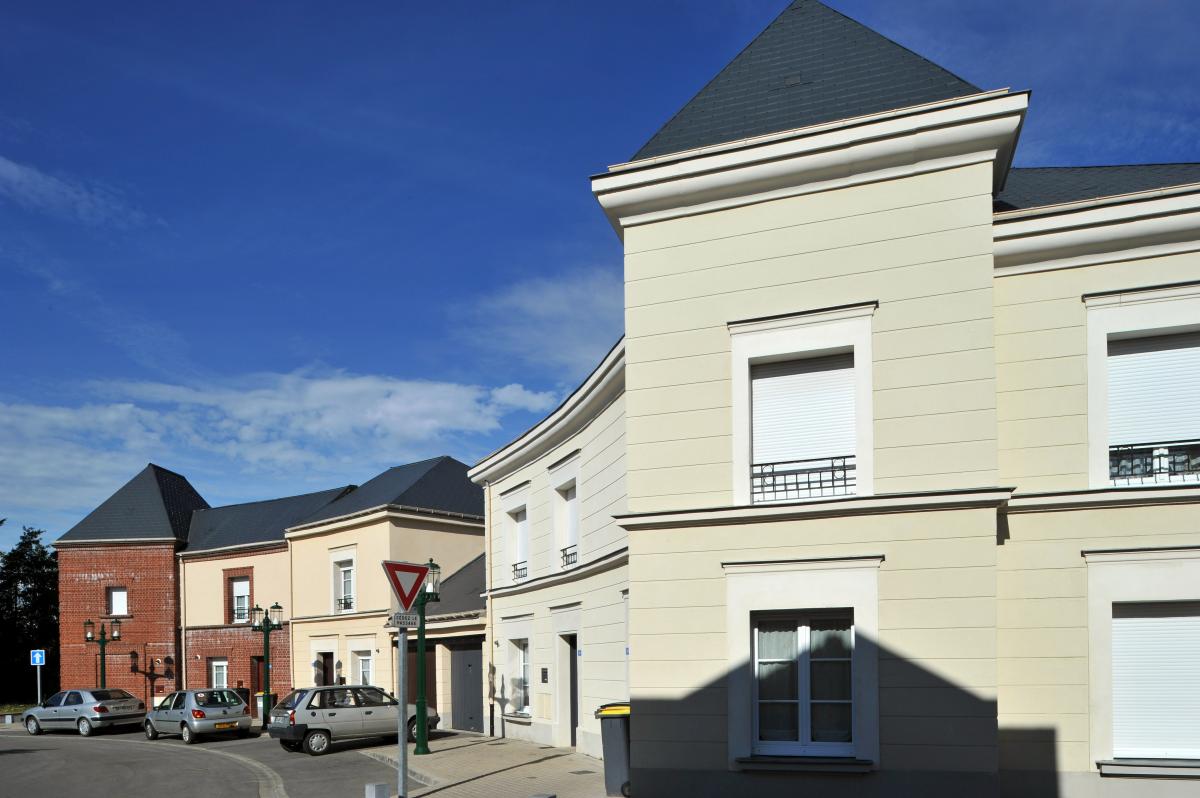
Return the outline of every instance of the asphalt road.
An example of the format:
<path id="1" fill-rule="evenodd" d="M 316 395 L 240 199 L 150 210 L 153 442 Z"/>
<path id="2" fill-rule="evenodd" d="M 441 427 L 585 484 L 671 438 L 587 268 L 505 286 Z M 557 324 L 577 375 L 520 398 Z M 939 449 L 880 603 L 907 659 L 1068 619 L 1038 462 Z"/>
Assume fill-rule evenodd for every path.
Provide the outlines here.
<path id="1" fill-rule="evenodd" d="M 336 744 L 328 754 L 318 757 L 284 751 L 277 741 L 265 736 L 244 739 L 212 737 L 187 747 L 177 737 L 148 741 L 135 726 L 130 732 L 107 731 L 86 739 L 63 731 L 32 737 L 18 729 L 0 731 L 0 798 L 60 798 L 69 794 L 99 798 L 138 798 L 151 795 L 167 795 L 176 798 L 362 798 L 366 783 L 396 783 L 396 770 L 356 750 L 382 743 L 378 739 Z"/>

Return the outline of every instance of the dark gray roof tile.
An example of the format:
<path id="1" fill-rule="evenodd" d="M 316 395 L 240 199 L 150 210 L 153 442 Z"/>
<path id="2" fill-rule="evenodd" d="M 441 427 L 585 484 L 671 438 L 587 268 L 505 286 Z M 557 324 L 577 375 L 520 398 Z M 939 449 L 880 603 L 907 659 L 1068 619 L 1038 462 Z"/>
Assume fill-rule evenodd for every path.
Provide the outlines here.
<path id="1" fill-rule="evenodd" d="M 997 212 L 1044 206 L 1152 190 L 1173 186 L 1200 183 L 1200 163 L 1177 163 L 1104 166 L 1031 167 L 1010 169 L 1004 189 L 995 199 L 994 207 Z"/>
<path id="2" fill-rule="evenodd" d="M 341 498 L 325 506 L 300 522 L 306 524 L 338 517 L 385 505 L 397 505 L 483 517 L 483 490 L 467 478 L 468 466 L 448 456 L 442 456 L 389 469 Z"/>
<path id="3" fill-rule="evenodd" d="M 172 539 L 186 543 L 192 511 L 209 506 L 184 476 L 149 463 L 145 468 L 57 540 L 63 542 Z"/>
<path id="4" fill-rule="evenodd" d="M 192 552 L 235 546 L 284 540 L 284 530 L 295 525 L 322 508 L 353 490 L 353 485 L 318 492 L 269 500 L 199 510 L 192 515 L 187 551 Z"/>

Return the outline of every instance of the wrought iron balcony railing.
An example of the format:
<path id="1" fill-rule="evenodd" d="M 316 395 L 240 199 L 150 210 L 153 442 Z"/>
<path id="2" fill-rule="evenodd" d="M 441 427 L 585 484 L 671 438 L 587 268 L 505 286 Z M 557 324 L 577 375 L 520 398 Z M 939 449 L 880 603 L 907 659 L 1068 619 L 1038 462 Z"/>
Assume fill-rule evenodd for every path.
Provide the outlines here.
<path id="1" fill-rule="evenodd" d="M 523 561 L 516 563 L 514 563 L 512 567 L 514 579 L 525 579 L 528 575 L 528 565 L 527 561 Z"/>
<path id="2" fill-rule="evenodd" d="M 335 601 L 336 607 L 339 611 L 344 611 L 353 610 L 355 601 L 353 596 L 341 596 Z"/>
<path id="3" fill-rule="evenodd" d="M 232 619 L 234 623 L 238 623 L 247 622 L 249 619 L 249 609 L 244 607 L 239 608 L 234 608 L 232 612 Z"/>
<path id="4" fill-rule="evenodd" d="M 1116 486 L 1194 482 L 1200 481 L 1200 440 L 1182 440 L 1176 441 L 1109 446 L 1109 480 Z"/>
<path id="5" fill-rule="evenodd" d="M 574 565 L 578 562 L 578 554 L 577 545 L 571 545 L 561 549 L 562 565 L 565 568 Z"/>
<path id="6" fill-rule="evenodd" d="M 852 455 L 836 457 L 754 464 L 751 468 L 751 503 L 764 503 L 853 494 L 856 486 L 856 458 Z"/>

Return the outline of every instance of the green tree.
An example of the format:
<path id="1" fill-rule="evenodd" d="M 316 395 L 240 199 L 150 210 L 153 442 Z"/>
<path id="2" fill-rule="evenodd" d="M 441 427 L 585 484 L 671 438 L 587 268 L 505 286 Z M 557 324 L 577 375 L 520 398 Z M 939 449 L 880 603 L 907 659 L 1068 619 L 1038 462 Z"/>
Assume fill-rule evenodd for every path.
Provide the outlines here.
<path id="1" fill-rule="evenodd" d="M 56 556 L 40 542 L 45 531 L 25 526 L 21 537 L 12 549 L 0 556 L 0 642 L 0 698 L 14 701 L 31 700 L 36 690 L 34 673 L 29 665 L 29 650 L 37 648 L 47 649 L 47 667 L 43 668 L 43 694 L 56 687 L 58 667 L 58 585 Z"/>

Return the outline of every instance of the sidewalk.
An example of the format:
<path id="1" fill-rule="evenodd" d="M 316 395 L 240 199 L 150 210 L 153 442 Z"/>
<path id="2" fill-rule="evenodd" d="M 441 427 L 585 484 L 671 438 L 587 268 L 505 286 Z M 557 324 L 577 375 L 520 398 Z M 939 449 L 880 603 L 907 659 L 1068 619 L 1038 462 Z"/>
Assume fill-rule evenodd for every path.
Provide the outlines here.
<path id="1" fill-rule="evenodd" d="M 436 732 L 430 741 L 431 754 L 414 758 L 410 744 L 408 762 L 410 776 L 428 787 L 412 783 L 410 788 L 411 796 L 436 796 L 443 798 L 524 798 L 536 795 L 555 795 L 559 798 L 604 798 L 603 762 L 570 750 L 509 739 L 493 738 L 471 732 Z M 396 745 L 360 749 L 360 752 L 396 767 Z"/>

